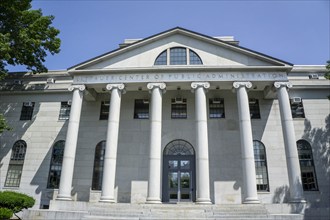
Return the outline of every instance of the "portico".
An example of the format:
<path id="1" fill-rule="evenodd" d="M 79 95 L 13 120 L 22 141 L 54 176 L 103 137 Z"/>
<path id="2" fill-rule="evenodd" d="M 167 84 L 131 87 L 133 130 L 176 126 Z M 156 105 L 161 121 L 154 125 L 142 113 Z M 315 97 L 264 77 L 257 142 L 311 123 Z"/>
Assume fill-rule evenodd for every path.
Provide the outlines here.
<path id="1" fill-rule="evenodd" d="M 285 73 L 276 73 L 267 74 L 255 73 L 253 74 L 249 73 L 246 78 L 252 81 L 231 81 L 226 80 L 218 81 L 191 81 L 191 90 L 195 95 L 195 108 L 196 162 L 196 203 L 205 204 L 211 204 L 210 189 L 209 162 L 208 138 L 208 128 L 206 91 L 216 88 L 220 85 L 219 93 L 230 84 L 237 95 L 238 111 L 242 157 L 241 160 L 243 170 L 242 203 L 259 203 L 256 187 L 256 175 L 254 165 L 254 161 L 252 139 L 252 130 L 249 109 L 249 100 L 248 91 L 255 85 L 261 85 L 265 88 L 274 84 L 273 77 L 281 79 L 285 78 Z M 115 83 L 109 83 L 105 87 L 111 94 L 107 135 L 104 164 L 103 179 L 100 202 L 116 202 L 114 192 L 115 187 L 117 148 L 118 148 L 118 135 L 120 123 L 121 97 L 125 90 L 131 90 L 131 84 L 134 88 L 139 87 L 146 87 L 150 93 L 150 120 L 149 155 L 149 176 L 146 203 L 161 203 L 162 185 L 167 183 L 162 182 L 162 147 L 164 144 L 162 141 L 162 107 L 163 103 L 162 98 L 164 92 L 170 88 L 176 88 L 175 84 L 182 85 L 186 85 L 190 83 L 183 74 L 180 74 L 183 80 L 148 83 L 141 83 L 126 77 L 126 81 L 121 80 Z M 62 200 L 69 200 L 71 197 L 70 191 L 72 182 L 72 173 L 74 169 L 74 163 L 69 161 L 74 161 L 75 157 L 74 153 L 76 148 L 78 129 L 68 129 L 67 140 L 74 139 L 75 141 L 71 142 L 64 154 L 63 164 L 64 164 L 59 192 L 57 199 Z M 85 84 L 79 85 L 74 85 L 72 101 L 72 106 L 78 106 L 73 108 L 71 113 L 73 116 L 69 123 L 69 128 L 75 126 L 79 126 L 79 116 L 81 111 L 82 89 L 86 87 L 90 90 L 98 90 L 103 82 L 103 79 L 96 83 L 96 78 L 85 76 L 85 79 L 91 79 L 91 81 L 85 80 Z M 292 144 L 286 141 L 285 148 L 287 152 L 289 179 L 297 179 L 300 175 L 292 173 L 292 170 L 297 170 L 298 158 L 294 152 Z M 292 129 L 293 125 L 292 121 L 286 119 L 287 115 L 281 114 L 284 140 L 292 138 Z M 301 184 L 293 183 L 290 182 L 290 191 L 293 201 L 303 201 L 302 190 Z M 289 102 L 289 98 L 282 89 L 279 94 L 279 104 L 288 112 L 291 110 L 284 104 Z M 279 82 L 275 81 L 275 87 L 280 89 L 284 86 L 290 85 L 285 82 Z M 196 74 L 194 79 L 207 78 L 208 73 Z M 264 80 L 259 80 L 260 76 L 268 76 L 272 79 Z M 163 79 L 167 79 L 170 74 L 161 74 Z M 135 74 L 136 79 L 142 78 L 139 74 Z M 236 77 L 235 73 L 227 75 L 232 77 Z"/>

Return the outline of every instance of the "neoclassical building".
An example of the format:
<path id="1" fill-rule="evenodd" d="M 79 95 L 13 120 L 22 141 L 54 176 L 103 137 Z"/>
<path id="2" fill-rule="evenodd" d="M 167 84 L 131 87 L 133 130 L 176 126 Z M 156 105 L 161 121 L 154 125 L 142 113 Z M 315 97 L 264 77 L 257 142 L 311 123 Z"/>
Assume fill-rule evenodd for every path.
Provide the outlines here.
<path id="1" fill-rule="evenodd" d="M 265 204 L 271 212 L 277 212 L 269 208 L 273 204 L 302 204 L 305 210 L 314 211 L 326 219 L 329 206 L 330 151 L 329 146 L 329 81 L 324 78 L 325 66 L 309 65 L 295 65 L 243 47 L 232 37 L 212 37 L 181 28 L 174 28 L 144 39 L 127 40 L 115 50 L 64 70 L 35 75 L 27 73 L 11 73 L 0 85 L 0 109 L 13 129 L 0 134 L 1 190 L 15 190 L 29 194 L 36 198 L 35 208 L 48 209 L 70 206 L 65 210 L 76 210 L 70 204 L 97 204 L 108 205 L 121 203 L 138 204 L 197 204 L 219 206 L 229 204 Z"/>

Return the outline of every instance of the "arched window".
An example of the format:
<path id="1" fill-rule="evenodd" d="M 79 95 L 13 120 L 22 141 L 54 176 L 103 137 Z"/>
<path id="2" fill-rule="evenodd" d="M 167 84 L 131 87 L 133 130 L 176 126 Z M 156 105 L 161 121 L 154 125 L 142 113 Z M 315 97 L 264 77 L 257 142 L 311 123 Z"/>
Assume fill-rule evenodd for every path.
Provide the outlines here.
<path id="1" fill-rule="evenodd" d="M 302 182 L 304 191 L 313 191 L 318 190 L 318 186 L 317 181 L 314 164 L 312 151 L 311 146 L 307 141 L 303 140 L 298 140 L 297 142 L 297 146 L 300 165 Z"/>
<path id="2" fill-rule="evenodd" d="M 48 188 L 57 189 L 59 188 L 60 179 L 61 175 L 62 166 L 64 150 L 65 142 L 64 140 L 59 140 L 61 141 L 57 141 L 53 146 L 51 159 L 47 186 Z"/>
<path id="3" fill-rule="evenodd" d="M 101 190 L 102 186 L 103 172 L 104 162 L 104 158 L 106 141 L 102 141 L 97 144 L 95 149 L 94 164 L 93 172 L 92 185 L 92 190 Z"/>
<path id="4" fill-rule="evenodd" d="M 188 142 L 187 141 L 178 139 L 178 140 L 171 141 L 169 144 L 167 144 L 164 150 L 164 155 L 194 155 L 194 149 L 192 145 Z"/>
<path id="5" fill-rule="evenodd" d="M 255 140 L 253 141 L 254 155 L 255 162 L 256 176 L 257 190 L 260 191 L 269 191 L 268 172 L 267 167 L 267 163 L 266 152 L 265 147 L 262 142 Z"/>
<path id="6" fill-rule="evenodd" d="M 154 65 L 201 65 L 203 64 L 201 58 L 192 50 L 188 48 L 180 47 L 174 47 L 164 50 L 156 59 Z"/>
<path id="7" fill-rule="evenodd" d="M 27 145 L 25 141 L 23 140 L 18 140 L 13 145 L 11 157 L 8 169 L 5 183 L 5 187 L 19 187 L 21 178 L 24 161 L 26 152 Z"/>

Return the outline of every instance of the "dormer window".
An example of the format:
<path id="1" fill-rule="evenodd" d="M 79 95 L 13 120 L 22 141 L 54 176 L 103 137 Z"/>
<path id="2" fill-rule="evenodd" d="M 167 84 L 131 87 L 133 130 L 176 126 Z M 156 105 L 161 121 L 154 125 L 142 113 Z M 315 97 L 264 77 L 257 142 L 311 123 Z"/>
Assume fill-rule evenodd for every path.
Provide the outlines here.
<path id="1" fill-rule="evenodd" d="M 167 49 L 160 54 L 156 59 L 154 65 L 202 65 L 202 61 L 198 55 L 193 51 L 190 49 L 182 47 L 173 47 L 175 48 L 171 48 Z"/>

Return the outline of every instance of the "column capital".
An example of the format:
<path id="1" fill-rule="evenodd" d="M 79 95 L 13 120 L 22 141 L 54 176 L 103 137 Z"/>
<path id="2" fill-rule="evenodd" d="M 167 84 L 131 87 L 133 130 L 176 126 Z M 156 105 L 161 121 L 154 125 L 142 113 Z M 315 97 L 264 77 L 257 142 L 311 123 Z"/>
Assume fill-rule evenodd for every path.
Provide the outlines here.
<path id="1" fill-rule="evenodd" d="M 192 90 L 193 89 L 197 89 L 199 87 L 204 87 L 202 88 L 206 89 L 210 88 L 210 83 L 208 82 L 192 82 L 191 85 Z"/>
<path id="2" fill-rule="evenodd" d="M 165 83 L 148 83 L 147 86 L 148 89 L 151 90 L 157 87 L 158 88 L 164 91 L 165 93 L 166 85 Z"/>
<path id="3" fill-rule="evenodd" d="M 275 88 L 278 89 L 281 87 L 285 87 L 284 86 L 288 88 L 288 89 L 293 87 L 292 83 L 288 82 L 275 82 L 274 85 Z"/>
<path id="4" fill-rule="evenodd" d="M 83 91 L 87 88 L 86 87 L 85 85 L 73 85 L 69 86 L 68 90 L 71 91 L 75 90 L 76 89 L 80 89 L 78 90 Z"/>
<path id="5" fill-rule="evenodd" d="M 249 89 L 252 88 L 252 83 L 247 81 L 248 82 L 234 82 L 233 85 L 234 88 L 237 89 L 244 86 L 245 87 Z"/>
<path id="6" fill-rule="evenodd" d="M 125 93 L 125 89 L 124 91 L 125 87 L 125 85 L 123 84 L 107 84 L 106 87 L 107 90 L 110 91 L 114 89 L 115 88 L 116 88 L 122 92 Z"/>

